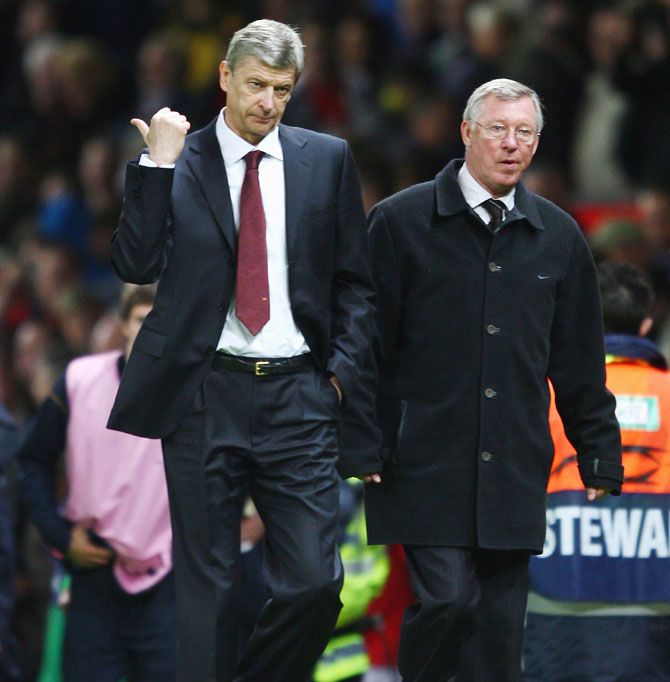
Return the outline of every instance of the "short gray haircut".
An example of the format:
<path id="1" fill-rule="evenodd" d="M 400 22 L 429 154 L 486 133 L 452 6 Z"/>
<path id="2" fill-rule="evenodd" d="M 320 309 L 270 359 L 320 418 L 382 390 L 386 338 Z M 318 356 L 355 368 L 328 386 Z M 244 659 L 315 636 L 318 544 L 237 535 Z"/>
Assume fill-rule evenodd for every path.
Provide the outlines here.
<path id="1" fill-rule="evenodd" d="M 491 95 L 502 100 L 515 101 L 528 96 L 533 102 L 537 114 L 538 133 L 542 130 L 544 123 L 541 102 L 536 92 L 529 87 L 510 79 L 501 78 L 492 80 L 481 85 L 475 89 L 468 99 L 463 115 L 463 121 L 475 121 L 479 116 L 484 100 Z"/>
<path id="2" fill-rule="evenodd" d="M 304 62 L 304 48 L 299 33 L 295 28 L 273 20 L 262 19 L 253 22 L 235 32 L 229 44 L 226 57 L 230 69 L 233 73 L 245 58 L 250 56 L 259 60 L 271 68 L 282 69 L 294 68 L 295 74 L 295 82 L 297 82 L 303 70 Z"/>

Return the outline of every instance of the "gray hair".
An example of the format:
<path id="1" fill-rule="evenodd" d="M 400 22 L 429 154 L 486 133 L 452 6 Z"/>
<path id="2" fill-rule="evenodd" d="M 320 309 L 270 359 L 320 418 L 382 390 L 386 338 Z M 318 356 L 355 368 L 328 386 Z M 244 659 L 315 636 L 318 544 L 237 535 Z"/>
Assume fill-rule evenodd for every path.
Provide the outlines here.
<path id="1" fill-rule="evenodd" d="M 473 91 L 468 100 L 463 115 L 463 121 L 475 121 L 479 116 L 484 100 L 491 95 L 499 99 L 509 101 L 515 101 L 528 96 L 533 102 L 537 114 L 538 133 L 542 130 L 544 123 L 541 102 L 536 92 L 527 86 L 510 79 L 501 78 L 492 80 L 481 85 Z"/>
<path id="2" fill-rule="evenodd" d="M 267 19 L 262 19 L 253 22 L 235 32 L 229 44 L 226 57 L 230 69 L 233 74 L 244 58 L 251 56 L 258 59 L 271 68 L 282 69 L 294 68 L 295 74 L 295 81 L 297 82 L 303 70 L 304 60 L 304 48 L 298 31 L 292 27 L 276 21 Z"/>

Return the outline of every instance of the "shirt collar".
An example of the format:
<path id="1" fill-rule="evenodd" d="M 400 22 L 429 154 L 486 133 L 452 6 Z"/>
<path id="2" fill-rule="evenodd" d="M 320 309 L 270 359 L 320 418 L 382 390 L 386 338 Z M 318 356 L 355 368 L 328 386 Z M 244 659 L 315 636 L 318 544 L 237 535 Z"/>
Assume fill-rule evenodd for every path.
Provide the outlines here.
<path id="1" fill-rule="evenodd" d="M 467 168 L 467 163 L 463 163 L 458 173 L 458 183 L 465 199 L 469 206 L 473 208 L 480 206 L 486 200 L 493 198 L 491 194 L 478 183 Z M 508 211 L 512 211 L 514 207 L 515 186 L 507 194 L 496 198 L 504 203 Z"/>
<path id="2" fill-rule="evenodd" d="M 249 152 L 255 149 L 262 151 L 266 154 L 283 161 L 283 151 L 279 139 L 279 131 L 277 126 L 261 140 L 259 144 L 255 147 L 245 140 L 240 137 L 229 128 L 225 120 L 224 114 L 225 108 L 220 112 L 216 122 L 216 135 L 220 146 L 224 161 L 225 166 L 230 167 L 242 159 Z"/>

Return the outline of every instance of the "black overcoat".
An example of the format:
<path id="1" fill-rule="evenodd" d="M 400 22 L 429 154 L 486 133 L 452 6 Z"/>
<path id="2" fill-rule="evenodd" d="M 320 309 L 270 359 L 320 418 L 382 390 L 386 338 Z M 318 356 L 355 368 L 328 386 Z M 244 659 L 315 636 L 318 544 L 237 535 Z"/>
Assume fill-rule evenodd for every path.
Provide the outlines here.
<path id="1" fill-rule="evenodd" d="M 409 188 L 379 203 L 369 215 L 369 235 L 378 296 L 381 378 L 378 407 L 384 438 L 383 484 L 366 486 L 369 542 L 439 545 L 541 551 L 545 532 L 545 491 L 553 453 L 547 418 L 549 403 L 548 378 L 555 387 L 558 407 L 575 449 L 585 485 L 621 487 L 622 474 L 619 429 L 614 413 L 615 401 L 605 386 L 602 318 L 595 266 L 586 242 L 574 220 L 555 205 L 517 185 L 514 210 L 494 237 L 466 203 L 456 179 L 462 161 L 453 161 L 434 180 Z"/>

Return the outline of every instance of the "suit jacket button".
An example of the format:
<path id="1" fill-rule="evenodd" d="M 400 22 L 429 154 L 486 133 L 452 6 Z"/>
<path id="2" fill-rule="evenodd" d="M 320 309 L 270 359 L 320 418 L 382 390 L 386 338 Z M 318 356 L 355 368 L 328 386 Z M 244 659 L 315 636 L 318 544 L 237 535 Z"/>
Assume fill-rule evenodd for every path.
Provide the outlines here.
<path id="1" fill-rule="evenodd" d="M 485 451 L 481 453 L 481 459 L 485 462 L 490 462 L 493 458 L 493 454 L 487 451 Z"/>
<path id="2" fill-rule="evenodd" d="M 494 389 L 490 388 L 486 388 L 484 392 L 485 397 L 487 398 L 491 398 L 496 397 L 497 393 Z"/>

